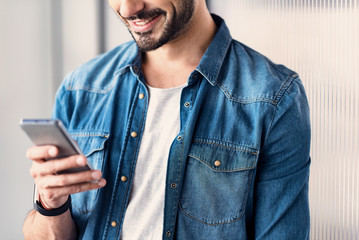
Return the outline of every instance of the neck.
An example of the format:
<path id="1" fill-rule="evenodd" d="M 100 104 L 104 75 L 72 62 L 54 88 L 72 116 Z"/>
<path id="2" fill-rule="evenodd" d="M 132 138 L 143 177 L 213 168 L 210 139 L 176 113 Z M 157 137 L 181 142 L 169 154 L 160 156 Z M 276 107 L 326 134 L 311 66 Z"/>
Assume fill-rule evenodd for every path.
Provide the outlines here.
<path id="1" fill-rule="evenodd" d="M 201 59 L 212 40 L 216 31 L 216 26 L 203 1 L 203 6 L 197 6 L 187 30 L 174 40 L 153 51 L 147 52 L 143 54 L 143 68 L 147 83 L 152 86 L 164 88 L 180 86 L 186 82 L 189 75 L 198 65 Z"/>

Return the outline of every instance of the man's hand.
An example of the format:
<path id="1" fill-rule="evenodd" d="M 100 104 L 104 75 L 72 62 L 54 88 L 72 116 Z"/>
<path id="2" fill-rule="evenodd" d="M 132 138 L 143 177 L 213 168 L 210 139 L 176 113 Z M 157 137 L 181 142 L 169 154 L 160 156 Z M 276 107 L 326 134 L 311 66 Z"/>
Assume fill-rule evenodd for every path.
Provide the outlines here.
<path id="1" fill-rule="evenodd" d="M 27 150 L 26 156 L 33 161 L 30 171 L 31 176 L 34 178 L 36 186 L 42 202 L 46 208 L 57 208 L 63 205 L 67 200 L 70 194 L 87 191 L 100 188 L 106 185 L 106 180 L 102 178 L 102 173 L 97 170 L 92 170 L 75 173 L 56 174 L 59 172 L 72 168 L 84 166 L 87 164 L 87 159 L 81 155 L 74 155 L 66 158 L 50 160 L 45 160 L 58 156 L 59 152 L 55 146 L 33 146 Z"/>

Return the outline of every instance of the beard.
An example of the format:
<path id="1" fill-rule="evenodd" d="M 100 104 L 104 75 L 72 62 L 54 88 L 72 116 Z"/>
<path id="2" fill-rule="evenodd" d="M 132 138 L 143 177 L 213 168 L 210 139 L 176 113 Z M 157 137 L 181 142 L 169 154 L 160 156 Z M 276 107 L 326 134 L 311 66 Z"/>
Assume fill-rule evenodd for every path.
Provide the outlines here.
<path id="1" fill-rule="evenodd" d="M 132 32 L 127 24 L 127 28 L 134 40 L 135 40 L 140 51 L 145 52 L 152 51 L 157 49 L 181 35 L 189 27 L 191 18 L 192 18 L 194 10 L 194 0 L 179 0 L 179 7 L 177 8 L 172 4 L 173 13 L 171 18 L 167 18 L 167 12 L 163 10 L 158 8 L 147 11 L 142 11 L 138 13 L 134 16 L 127 18 L 128 20 L 141 19 L 149 19 L 159 15 L 164 15 L 165 19 L 164 25 L 160 31 L 162 31 L 159 38 L 157 39 L 153 37 L 153 29 L 146 32 Z"/>

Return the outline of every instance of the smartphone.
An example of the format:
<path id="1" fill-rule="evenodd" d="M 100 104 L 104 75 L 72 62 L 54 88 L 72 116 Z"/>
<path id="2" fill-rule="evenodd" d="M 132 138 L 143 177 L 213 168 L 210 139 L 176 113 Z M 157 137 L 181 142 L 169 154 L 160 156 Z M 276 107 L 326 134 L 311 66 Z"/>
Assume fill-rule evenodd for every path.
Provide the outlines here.
<path id="1" fill-rule="evenodd" d="M 68 157 L 72 155 L 83 155 L 81 150 L 76 143 L 69 134 L 63 124 L 60 120 L 48 119 L 21 119 L 20 124 L 21 127 L 31 140 L 36 146 L 47 145 L 53 145 L 59 148 L 59 154 L 56 158 L 46 159 L 49 160 Z M 73 168 L 59 172 L 58 174 L 67 173 L 72 173 L 84 171 L 91 170 L 93 169 L 89 162 L 87 165 L 83 167 Z"/>

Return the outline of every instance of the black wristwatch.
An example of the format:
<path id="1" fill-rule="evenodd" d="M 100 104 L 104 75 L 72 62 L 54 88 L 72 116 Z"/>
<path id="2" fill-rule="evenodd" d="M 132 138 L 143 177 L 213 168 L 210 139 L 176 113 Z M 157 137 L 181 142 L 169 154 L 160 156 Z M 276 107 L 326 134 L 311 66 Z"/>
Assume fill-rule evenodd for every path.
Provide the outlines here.
<path id="1" fill-rule="evenodd" d="M 37 199 L 39 198 L 35 196 L 38 194 L 36 190 L 34 190 L 34 209 L 42 215 L 47 216 L 56 216 L 60 215 L 64 213 L 70 208 L 71 204 L 71 196 L 70 194 L 67 200 L 63 205 L 58 208 L 52 209 L 46 209 L 41 203 L 40 199 Z"/>

